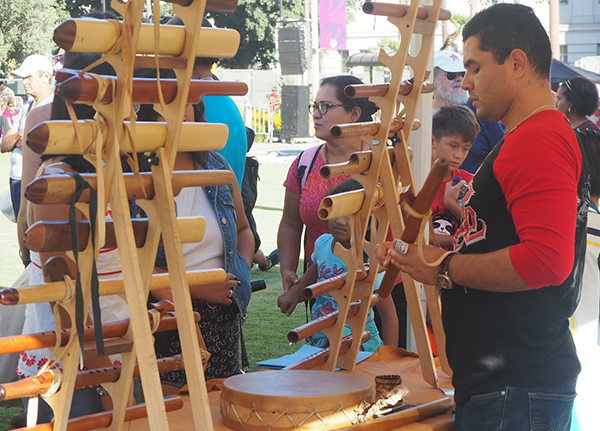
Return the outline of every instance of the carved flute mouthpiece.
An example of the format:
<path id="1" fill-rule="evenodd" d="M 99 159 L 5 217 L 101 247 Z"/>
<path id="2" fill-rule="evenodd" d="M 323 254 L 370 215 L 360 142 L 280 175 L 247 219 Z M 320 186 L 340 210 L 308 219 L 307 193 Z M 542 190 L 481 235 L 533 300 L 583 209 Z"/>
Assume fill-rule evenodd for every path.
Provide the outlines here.
<path id="1" fill-rule="evenodd" d="M 13 288 L 8 288 L 1 291 L 0 292 L 0 304 L 5 305 L 14 305 L 18 304 L 19 298 L 19 293 L 17 289 Z"/>

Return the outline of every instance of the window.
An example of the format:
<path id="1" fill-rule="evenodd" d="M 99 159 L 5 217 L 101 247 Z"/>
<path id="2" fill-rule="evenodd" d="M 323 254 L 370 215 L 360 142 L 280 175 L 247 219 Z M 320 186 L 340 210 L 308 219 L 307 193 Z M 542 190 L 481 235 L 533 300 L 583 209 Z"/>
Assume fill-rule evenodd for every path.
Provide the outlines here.
<path id="1" fill-rule="evenodd" d="M 566 45 L 560 45 L 560 61 L 565 62 L 566 64 L 568 57 L 568 46 Z"/>

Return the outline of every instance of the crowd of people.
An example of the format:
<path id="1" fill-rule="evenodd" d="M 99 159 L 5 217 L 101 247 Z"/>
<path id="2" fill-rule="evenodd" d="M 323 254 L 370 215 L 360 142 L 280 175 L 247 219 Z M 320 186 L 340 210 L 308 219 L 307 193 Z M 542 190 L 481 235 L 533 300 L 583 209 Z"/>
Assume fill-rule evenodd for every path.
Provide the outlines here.
<path id="1" fill-rule="evenodd" d="M 582 405 L 575 418 L 582 424 L 591 421 L 588 404 L 594 390 L 577 379 L 578 374 L 593 376 L 591 358 L 599 358 L 599 315 L 598 201 L 600 174 L 599 128 L 588 117 L 598 108 L 598 92 L 594 83 L 580 76 L 561 83 L 554 94 L 549 83 L 551 56 L 549 38 L 531 8 L 516 4 L 497 4 L 478 13 L 463 27 L 464 55 L 446 51 L 435 53 L 431 159 L 444 158 L 450 165 L 432 206 L 433 233 L 422 257 L 415 246 L 393 238 L 377 246 L 377 258 L 384 272 L 391 264 L 418 281 L 440 287 L 448 359 L 453 372 L 456 430 L 511 429 L 569 429 L 577 391 Z M 240 374 L 239 341 L 251 294 L 250 268 L 257 262 L 262 271 L 279 264 L 283 291 L 276 305 L 288 316 L 297 307 L 304 287 L 346 272 L 346 265 L 334 251 L 350 248 L 351 224 L 347 216 L 321 221 L 317 209 L 324 196 L 360 189 L 361 183 L 347 176 L 324 179 L 318 172 L 323 165 L 346 162 L 351 154 L 369 148 L 359 137 L 334 137 L 329 130 L 336 124 L 371 122 L 379 107 L 367 98 L 348 98 L 343 88 L 363 82 L 350 74 L 323 78 L 309 109 L 320 144 L 303 152 L 292 163 L 284 183 L 285 193 L 276 249 L 266 257 L 260 250 L 256 224 L 244 206 L 242 185 L 252 135 L 228 96 L 212 96 L 187 107 L 184 121 L 217 122 L 227 119 L 231 132 L 224 150 L 177 154 L 175 170 L 232 170 L 235 180 L 229 185 L 186 188 L 174 199 L 178 217 L 204 215 L 207 225 L 204 241 L 182 246 L 186 269 L 225 268 L 228 281 L 213 286 L 190 286 L 193 308 L 203 316 L 199 325 L 210 356 L 205 372 L 207 380 Z M 52 63 L 42 55 L 30 55 L 13 74 L 22 78 L 29 100 L 20 112 L 3 82 L 0 88 L 0 111 L 10 126 L 2 131 L 2 152 L 11 152 L 10 191 L 20 239 L 29 225 L 37 220 L 67 219 L 68 206 L 22 205 L 22 186 L 49 170 L 75 173 L 94 172 L 94 167 L 79 156 L 62 155 L 41 159 L 23 145 L 29 130 L 44 120 L 67 118 L 63 100 L 51 91 Z M 373 351 L 383 344 L 406 348 L 406 302 L 400 276 L 391 297 L 382 299 L 366 320 L 370 338 L 362 349 Z M 55 322 L 48 303 L 28 306 L 21 332 L 28 333 L 52 329 Z M 81 402 L 71 415 L 88 414 L 106 408 L 101 388 L 78 388 Z M 30 252 L 20 241 L 20 256 L 35 282 L 43 282 L 42 267 L 50 257 L 67 255 Z M 19 376 L 33 376 L 50 354 L 32 351 L 19 355 Z M 181 353 L 177 330 L 157 336 L 155 347 L 158 357 Z M 335 300 L 327 294 L 310 303 L 312 320 L 338 309 Z M 196 58 L 194 79 L 219 79 L 211 72 L 218 58 Z M 161 375 L 166 393 L 175 392 L 186 384 L 185 370 Z M 98 266 L 100 274 L 120 271 L 116 250 L 106 250 Z M 64 64 L 79 69 L 97 60 L 97 55 L 65 53 Z M 163 121 L 154 105 L 141 105 L 137 111 L 138 121 Z M 127 314 L 126 303 L 104 306 L 112 321 Z M 168 270 L 164 250 L 159 246 L 155 264 L 156 272 Z M 39 422 L 50 422 L 53 412 L 40 402 Z M 327 347 L 328 339 L 322 332 L 309 338 L 314 346 Z M 172 299 L 169 290 L 153 292 L 151 300 Z M 132 217 L 145 217 L 143 210 L 132 201 Z M 154 70 L 137 70 L 137 77 L 157 76 Z M 102 358 L 84 364 L 92 368 L 111 359 Z M 93 109 L 79 112 L 79 118 L 93 118 Z M 575 343 L 569 320 L 575 314 Z M 173 71 L 161 70 L 161 77 L 174 77 Z M 588 308 L 577 308 L 581 297 Z M 182 25 L 177 16 L 168 23 Z M 90 18 L 107 18 L 94 13 Z M 440 261 L 437 267 L 426 263 Z"/>

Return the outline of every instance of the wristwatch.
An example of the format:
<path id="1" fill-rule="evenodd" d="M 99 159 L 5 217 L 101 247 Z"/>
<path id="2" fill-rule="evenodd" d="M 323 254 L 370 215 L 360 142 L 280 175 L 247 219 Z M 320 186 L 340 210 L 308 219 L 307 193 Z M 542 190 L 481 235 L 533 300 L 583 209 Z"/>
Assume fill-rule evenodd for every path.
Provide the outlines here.
<path id="1" fill-rule="evenodd" d="M 449 290 L 453 288 L 453 283 L 449 273 L 449 265 L 451 258 L 457 253 L 449 253 L 444 259 L 440 265 L 437 274 L 436 279 L 437 283 L 440 288 Z"/>

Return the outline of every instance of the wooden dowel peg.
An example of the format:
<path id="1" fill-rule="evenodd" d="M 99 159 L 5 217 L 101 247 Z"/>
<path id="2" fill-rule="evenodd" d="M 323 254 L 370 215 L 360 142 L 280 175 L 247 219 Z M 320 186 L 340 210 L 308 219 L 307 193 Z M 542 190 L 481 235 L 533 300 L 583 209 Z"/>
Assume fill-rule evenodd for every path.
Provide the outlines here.
<path id="1" fill-rule="evenodd" d="M 60 302 L 68 300 L 68 290 L 64 282 L 54 282 L 42 285 L 17 287 L 5 289 L 0 292 L 0 304 L 7 305 L 14 305 L 27 303 L 44 302 Z M 226 272 L 222 269 L 207 269 L 187 272 L 187 277 L 188 285 L 193 286 L 198 286 L 224 282 L 226 278 Z M 100 280 L 100 295 L 109 295 L 125 293 L 125 287 L 122 279 Z M 171 281 L 168 273 L 153 274 L 150 287 L 151 291 L 171 288 Z"/>
<path id="2" fill-rule="evenodd" d="M 116 21 L 82 18 L 65 20 L 54 31 L 54 42 L 66 51 L 77 52 L 106 53 L 116 48 L 121 36 L 123 23 Z M 239 46 L 240 36 L 238 32 L 234 30 L 213 28 L 203 28 L 198 34 L 199 38 L 195 55 L 197 57 L 222 58 L 230 58 L 235 55 Z M 185 28 L 181 26 L 161 25 L 158 54 L 162 55 L 177 56 L 181 55 L 185 44 Z M 153 24 L 141 24 L 137 49 L 137 53 L 144 54 L 155 54 Z"/>
<path id="3" fill-rule="evenodd" d="M 290 342 L 294 343 L 313 335 L 322 330 L 331 327 L 336 323 L 340 311 L 334 311 L 334 312 L 318 318 L 288 332 L 287 337 Z M 349 306 L 347 317 L 353 317 L 358 313 L 360 306 L 360 302 L 352 302 Z M 370 308 L 376 306 L 379 301 L 379 296 L 375 294 L 371 298 Z"/>
<path id="4" fill-rule="evenodd" d="M 37 252 L 66 251 L 71 250 L 72 232 L 70 222 L 66 221 L 38 221 L 28 228 L 24 235 L 23 241 L 27 248 Z M 205 233 L 206 223 L 205 217 L 187 217 L 178 219 L 179 230 L 182 243 L 193 243 L 201 241 Z M 144 246 L 148 229 L 148 219 L 132 219 L 133 232 L 137 248 Z M 87 247 L 90 230 L 90 226 L 88 220 L 80 220 L 77 224 L 79 244 L 79 251 L 83 251 Z M 113 221 L 108 219 L 105 223 L 106 229 L 104 249 L 117 248 L 117 242 Z"/>
<path id="5" fill-rule="evenodd" d="M 99 97 L 99 103 L 108 104 L 113 101 L 113 94 L 116 77 L 86 73 L 80 74 L 75 70 L 61 70 L 57 74 L 57 82 L 60 82 L 55 93 L 71 103 L 86 103 L 91 104 L 96 102 Z M 199 103 L 203 95 L 219 95 L 242 96 L 248 92 L 247 83 L 235 81 L 215 81 L 191 80 L 187 103 Z M 151 104 L 159 103 L 158 86 L 156 79 L 140 78 L 133 78 L 132 85 L 132 103 Z M 174 100 L 177 94 L 177 79 L 160 79 L 160 85 L 165 103 L 169 104 Z M 104 94 L 98 94 L 102 87 Z"/>
<path id="6" fill-rule="evenodd" d="M 78 120 L 78 136 L 73 122 L 60 120 L 41 123 L 31 130 L 27 136 L 27 146 L 37 153 L 50 155 L 87 153 L 94 143 L 95 138 L 99 135 L 105 145 L 107 137 L 103 124 L 93 121 Z M 227 125 L 215 123 L 190 123 L 181 124 L 181 134 L 177 145 L 178 151 L 185 152 L 222 149 L 225 145 L 228 135 Z M 136 152 L 153 152 L 165 145 L 167 134 L 167 124 L 163 122 L 137 122 L 134 129 L 127 120 L 123 125 L 128 129 L 128 133 L 133 137 Z M 132 152 L 133 150 L 128 139 L 120 142 L 120 149 L 125 152 Z M 202 139 L 197 138 L 202 135 Z"/>
<path id="7" fill-rule="evenodd" d="M 371 165 L 372 155 L 371 149 L 363 151 L 352 153 L 348 161 L 342 163 L 325 165 L 320 168 L 320 175 L 324 178 L 332 178 L 342 176 L 366 173 Z M 388 151 L 392 164 L 395 158 L 394 151 L 394 147 L 388 145 Z"/>
<path id="8" fill-rule="evenodd" d="M 343 216 L 347 216 L 355 214 L 361 210 L 365 199 L 365 194 L 363 189 L 359 189 L 324 197 L 321 202 L 318 211 L 318 215 L 321 220 L 327 220 Z M 383 197 L 383 190 L 380 185 L 376 185 L 375 191 L 373 199 L 378 203 L 380 202 Z"/>
<path id="9" fill-rule="evenodd" d="M 401 18 L 407 15 L 410 6 L 408 5 L 393 4 L 378 2 L 372 2 L 368 1 L 363 4 L 363 11 L 367 14 Z M 424 20 L 428 18 L 431 12 L 432 7 L 430 4 L 425 6 L 419 6 L 417 13 L 417 19 Z M 448 20 L 451 16 L 451 11 L 444 9 L 440 9 L 439 20 Z"/>

